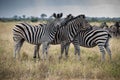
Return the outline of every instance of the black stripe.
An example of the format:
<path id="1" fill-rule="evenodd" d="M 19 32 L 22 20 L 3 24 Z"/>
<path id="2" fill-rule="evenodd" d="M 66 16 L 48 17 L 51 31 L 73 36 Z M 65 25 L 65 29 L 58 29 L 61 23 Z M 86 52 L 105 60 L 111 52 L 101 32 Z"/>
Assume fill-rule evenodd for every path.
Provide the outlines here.
<path id="1" fill-rule="evenodd" d="M 38 36 L 37 36 L 39 33 L 38 34 L 39 30 L 38 28 L 37 28 L 35 36 L 35 43 L 38 43 Z"/>
<path id="2" fill-rule="evenodd" d="M 23 37 L 24 36 L 22 32 L 16 31 L 18 30 L 13 29 L 13 31 L 22 35 L 21 37 Z M 13 32 L 13 34 L 14 34 L 14 33 Z M 20 36 L 20 35 L 19 34 L 19 36 Z"/>
<path id="3" fill-rule="evenodd" d="M 26 33 L 24 29 L 22 29 L 24 28 L 18 25 L 15 26 L 19 28 L 24 32 L 24 33 L 27 40 L 28 40 L 27 34 Z"/>
<path id="4" fill-rule="evenodd" d="M 89 43 L 90 45 L 91 43 L 91 42 L 97 38 L 99 38 L 99 40 L 105 40 L 107 39 L 105 37 L 101 38 L 100 37 L 107 35 L 105 34 L 101 34 L 97 36 L 92 39 Z M 91 36 L 91 38 L 92 38 L 92 37 Z M 104 38 L 105 38 L 106 39 L 104 39 Z"/>
<path id="5" fill-rule="evenodd" d="M 86 42 L 87 43 L 91 37 L 92 37 L 99 33 L 103 32 L 105 31 L 100 30 L 102 31 L 94 31 L 92 35 L 88 35 L 85 39 L 87 38 L 87 40 L 85 40 Z"/>
<path id="6" fill-rule="evenodd" d="M 25 26 L 28 32 L 28 37 L 30 38 L 29 42 L 31 42 L 31 36 L 28 26 L 27 27 L 24 23 L 20 23 L 24 26 Z M 30 25 L 29 27 L 31 27 Z"/>

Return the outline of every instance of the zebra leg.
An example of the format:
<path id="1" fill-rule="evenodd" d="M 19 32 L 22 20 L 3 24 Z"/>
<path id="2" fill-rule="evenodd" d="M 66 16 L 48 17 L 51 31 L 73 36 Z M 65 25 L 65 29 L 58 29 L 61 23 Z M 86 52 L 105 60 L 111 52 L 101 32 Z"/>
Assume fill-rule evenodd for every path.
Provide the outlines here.
<path id="1" fill-rule="evenodd" d="M 34 54 L 33 58 L 36 58 L 37 54 L 39 59 L 40 59 L 39 52 L 39 46 L 41 45 L 35 45 L 34 50 Z"/>
<path id="2" fill-rule="evenodd" d="M 38 45 L 35 45 L 34 48 L 34 53 L 33 58 L 36 58 L 37 50 Z"/>
<path id="3" fill-rule="evenodd" d="M 43 60 L 47 59 L 48 57 L 48 52 L 47 52 L 49 47 L 47 46 L 49 46 L 47 42 L 44 42 L 42 48 L 43 57 L 42 55 Z M 47 54 L 44 54 L 45 53 Z"/>
<path id="4" fill-rule="evenodd" d="M 18 58 L 20 58 L 20 53 L 19 53 L 24 41 L 22 38 L 21 40 L 15 41 L 14 48 L 14 57 L 15 59 L 17 54 L 18 54 Z"/>
<path id="5" fill-rule="evenodd" d="M 59 61 L 61 59 L 65 48 L 64 43 L 61 43 L 61 53 L 59 57 Z"/>
<path id="6" fill-rule="evenodd" d="M 66 45 L 65 48 L 65 56 L 67 60 L 68 57 L 68 52 L 70 44 L 70 43 Z"/>
<path id="7" fill-rule="evenodd" d="M 75 50 L 75 54 L 74 52 L 75 56 L 78 52 L 78 60 L 80 60 L 80 46 L 77 44 L 73 43 Z"/>
<path id="8" fill-rule="evenodd" d="M 47 44 L 46 49 L 46 53 L 45 51 L 46 55 L 46 59 L 48 60 L 48 54 L 49 44 Z"/>
<path id="9" fill-rule="evenodd" d="M 109 54 L 110 60 L 112 59 L 111 54 L 112 56 L 111 51 L 108 44 L 104 46 L 108 54 Z"/>
<path id="10" fill-rule="evenodd" d="M 105 53 L 104 46 L 100 45 L 98 45 L 99 49 L 102 54 L 101 60 L 104 61 L 105 61 Z"/>
<path id="11" fill-rule="evenodd" d="M 112 56 L 110 48 L 108 47 L 110 46 L 106 46 L 105 48 L 108 54 L 109 54 L 110 60 L 112 59 L 111 54 Z"/>
<path id="12" fill-rule="evenodd" d="M 44 53 L 45 51 L 45 44 L 43 44 L 42 47 L 42 57 L 43 61 L 45 57 Z"/>
<path id="13" fill-rule="evenodd" d="M 39 53 L 40 45 L 42 44 L 38 45 L 37 50 L 38 58 L 40 61 L 40 57 Z"/>

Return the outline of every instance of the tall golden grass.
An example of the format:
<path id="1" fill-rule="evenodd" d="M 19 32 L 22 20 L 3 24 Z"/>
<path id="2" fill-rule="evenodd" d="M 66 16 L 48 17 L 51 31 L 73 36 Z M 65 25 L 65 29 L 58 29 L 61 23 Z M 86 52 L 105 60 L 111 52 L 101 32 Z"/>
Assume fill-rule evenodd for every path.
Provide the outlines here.
<path id="1" fill-rule="evenodd" d="M 60 53 L 60 45 L 51 45 L 49 51 L 49 60 L 45 61 L 42 61 L 42 60 L 34 62 L 33 55 L 33 53 L 34 45 L 28 44 L 29 43 L 25 42 L 22 48 L 20 53 L 21 55 L 21 60 L 14 60 L 13 57 L 13 48 L 12 29 L 16 23 L 17 24 L 18 23 L 20 22 L 9 22 L 3 23 L 5 22 L 0 22 L 0 80 L 116 80 L 120 79 L 120 46 L 119 48 L 120 42 L 119 44 L 120 39 L 118 38 L 112 38 L 110 41 L 110 47 L 112 51 L 112 61 L 109 61 L 109 57 L 107 53 L 106 56 L 106 61 L 102 63 L 100 60 L 101 56 L 101 54 L 99 51 L 98 47 L 91 48 L 87 48 L 81 47 L 81 61 L 78 61 L 74 55 L 74 49 L 73 45 L 70 46 L 69 53 L 69 57 L 67 61 L 63 56 L 63 58 L 59 63 L 58 57 Z M 99 25 L 99 23 L 90 23 L 93 25 Z M 39 23 L 35 23 L 33 24 L 37 24 Z M 40 53 L 41 55 L 41 51 L 40 49 Z M 110 24 L 112 23 L 107 23 Z"/>

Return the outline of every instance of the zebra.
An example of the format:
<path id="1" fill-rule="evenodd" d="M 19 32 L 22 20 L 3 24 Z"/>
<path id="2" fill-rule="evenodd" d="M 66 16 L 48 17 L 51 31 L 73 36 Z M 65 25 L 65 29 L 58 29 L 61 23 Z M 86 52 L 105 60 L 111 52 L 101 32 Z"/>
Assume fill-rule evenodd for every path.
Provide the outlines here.
<path id="1" fill-rule="evenodd" d="M 117 31 L 118 34 L 120 34 L 119 31 L 120 33 L 119 28 L 120 30 L 120 21 L 116 21 L 118 22 L 115 22 L 114 26 L 115 24 Z M 116 34 L 116 36 L 117 36 L 117 35 Z"/>
<path id="2" fill-rule="evenodd" d="M 105 59 L 105 52 L 104 47 L 109 55 L 111 61 L 111 54 L 112 56 L 111 51 L 109 47 L 109 41 L 111 37 L 111 36 L 107 30 L 98 28 L 99 29 L 90 28 L 92 29 L 82 30 L 81 30 L 71 43 L 74 45 L 75 51 L 75 56 L 77 53 L 80 54 L 80 48 L 78 47 L 81 46 L 88 48 L 92 48 L 96 46 L 98 46 L 100 51 L 102 55 L 101 60 L 104 61 Z M 69 43 L 68 45 L 65 47 L 69 47 Z M 68 48 L 67 51 L 68 53 Z M 66 55 L 68 55 L 67 53 Z M 79 43 L 79 46 L 78 45 Z"/>
<path id="3" fill-rule="evenodd" d="M 39 53 L 39 49 L 40 45 L 35 45 L 34 48 L 34 53 L 33 58 L 37 58 L 38 57 L 39 60 L 40 58 Z M 60 38 L 56 38 L 49 44 L 55 45 L 59 44 L 63 44 L 60 42 L 62 42 Z M 67 15 L 67 16 L 63 21 L 61 24 L 62 25 L 67 24 L 65 22 L 73 18 L 72 14 L 71 14 Z M 62 29 L 61 31 L 58 31 L 55 36 L 56 37 L 58 36 L 58 32 L 60 35 L 62 33 Z M 38 24 L 42 26 L 45 25 L 47 24 L 45 24 Z M 54 17 L 54 16 L 53 15 L 53 17 Z M 37 56 L 37 55 L 38 55 L 39 56 Z"/>
<path id="4" fill-rule="evenodd" d="M 110 26 L 110 31 L 113 35 L 114 36 L 118 37 L 120 34 L 120 21 L 118 21 L 114 23 L 115 24 Z"/>
<path id="5" fill-rule="evenodd" d="M 42 51 L 43 55 L 43 60 L 45 56 L 44 52 L 46 53 L 46 57 L 47 59 L 47 55 L 48 43 L 52 41 L 53 40 L 55 35 L 57 31 L 62 26 L 59 26 L 61 22 L 61 18 L 63 14 L 62 13 L 60 14 L 55 14 L 54 12 L 53 16 L 55 17 L 55 20 L 45 26 L 46 25 L 42 25 L 42 28 L 41 25 L 35 26 L 30 25 L 26 23 L 22 23 L 15 25 L 14 29 L 13 27 L 13 32 L 14 48 L 14 56 L 16 59 L 16 54 L 18 54 L 18 59 L 20 55 L 19 53 L 22 46 L 24 42 L 25 41 L 26 41 L 31 44 L 38 45 L 44 44 L 43 45 L 43 51 L 42 49 L 43 53 Z"/>
<path id="6" fill-rule="evenodd" d="M 110 28 L 110 30 L 109 30 L 112 35 L 113 36 L 117 37 L 118 35 L 117 31 L 117 27 L 115 25 L 111 25 Z"/>
<path id="7" fill-rule="evenodd" d="M 80 30 L 78 34 L 75 36 L 73 41 L 70 42 L 74 45 L 75 51 L 75 56 L 78 52 L 78 57 L 79 55 L 78 59 L 80 60 L 80 47 L 78 46 L 88 47 L 86 48 L 91 48 L 97 46 L 98 46 L 100 51 L 102 55 L 102 59 L 100 60 L 104 61 L 105 59 L 105 52 L 104 47 L 109 55 L 110 59 L 110 61 L 112 57 L 111 58 L 111 54 L 112 56 L 110 48 L 109 47 L 109 41 L 112 36 L 111 35 L 107 29 L 98 28 L 94 28 L 90 25 L 88 21 L 86 20 L 84 24 L 84 28 L 85 27 L 87 28 L 83 30 Z M 65 55 L 68 56 L 68 52 L 70 44 L 71 43 L 68 43 L 64 45 L 61 47 L 62 52 L 61 50 L 61 56 L 62 56 L 64 49 L 65 51 Z"/>
<path id="8" fill-rule="evenodd" d="M 108 26 L 106 22 L 102 22 L 104 23 L 101 23 L 100 28 L 107 29 L 108 29 Z"/>
<path id="9" fill-rule="evenodd" d="M 59 57 L 60 60 L 62 57 L 62 55 L 65 47 L 66 52 L 68 48 L 68 47 L 65 46 L 70 43 L 72 41 L 79 31 L 80 30 L 82 30 L 90 27 L 86 27 L 88 26 L 84 23 L 86 23 L 85 16 L 86 15 L 78 15 L 77 17 L 73 18 L 69 15 L 69 17 L 65 19 L 67 19 L 68 20 L 64 20 L 67 22 L 63 22 L 61 23 L 63 27 L 60 28 L 60 30 L 58 30 L 56 34 L 54 39 L 50 44 L 54 45 L 59 44 L 61 44 L 61 55 Z M 39 49 L 39 45 L 34 46 L 37 48 L 35 48 L 35 52 L 34 55 L 35 53 L 34 57 L 36 58 L 36 51 L 38 55 Z M 69 19 L 70 16 L 72 18 Z M 66 56 L 67 58 L 67 55 Z"/>

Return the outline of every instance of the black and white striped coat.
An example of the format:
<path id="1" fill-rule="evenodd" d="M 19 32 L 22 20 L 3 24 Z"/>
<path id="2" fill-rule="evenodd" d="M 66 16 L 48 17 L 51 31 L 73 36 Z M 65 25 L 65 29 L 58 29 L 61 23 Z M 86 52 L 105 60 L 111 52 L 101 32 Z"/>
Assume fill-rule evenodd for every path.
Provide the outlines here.
<path id="1" fill-rule="evenodd" d="M 111 37 L 111 36 L 107 30 L 98 28 L 99 29 L 93 29 L 95 28 L 91 29 L 93 28 L 86 30 L 81 30 L 78 34 L 74 39 L 72 42 L 75 48 L 75 55 L 76 53 L 80 54 L 80 50 L 79 46 L 88 47 L 86 48 L 91 48 L 97 46 L 98 46 L 100 51 L 102 55 L 102 61 L 106 60 L 105 59 L 105 55 L 104 57 L 105 53 L 104 47 L 108 53 L 110 57 L 111 60 L 111 51 L 109 47 L 109 40 Z"/>
<path id="2" fill-rule="evenodd" d="M 45 55 L 44 54 L 45 51 L 47 53 L 48 44 L 52 41 L 53 41 L 53 40 L 55 37 L 56 32 L 58 31 L 60 27 L 59 24 L 61 23 L 61 19 L 60 19 L 62 16 L 62 14 L 56 15 L 55 13 L 54 15 L 56 19 L 50 23 L 46 25 L 40 26 L 41 25 L 35 26 L 33 26 L 26 23 L 21 23 L 16 25 L 13 29 L 13 33 L 14 47 L 14 57 L 16 57 L 17 52 L 19 55 L 19 52 L 21 48 L 24 41 L 28 41 L 27 42 L 35 45 L 39 45 L 43 44 L 43 59 Z"/>
<path id="3" fill-rule="evenodd" d="M 55 36 L 55 38 L 50 44 L 56 45 L 57 44 L 61 44 L 61 54 L 59 58 L 61 58 L 64 50 L 64 48 L 69 49 L 65 47 L 66 45 L 70 43 L 70 42 L 74 40 L 74 37 L 78 34 L 79 30 L 85 29 L 87 28 L 85 27 L 90 28 L 85 25 L 86 21 L 84 17 L 84 15 L 80 15 L 76 17 L 69 20 L 68 19 L 66 23 L 62 25 L 63 27 L 59 29 L 61 30 L 58 30 Z M 39 53 L 39 45 L 37 45 L 35 49 L 34 58 L 36 58 L 36 51 L 39 55 L 38 51 Z"/>

